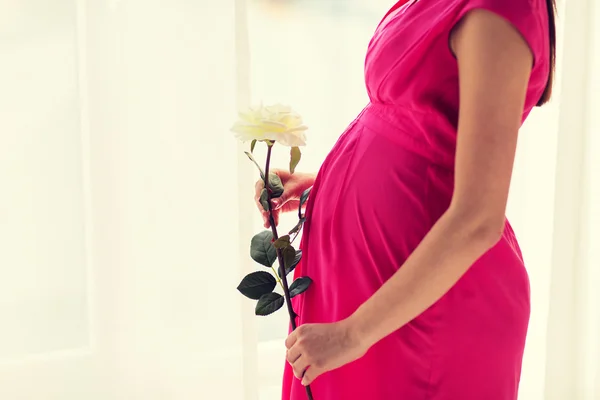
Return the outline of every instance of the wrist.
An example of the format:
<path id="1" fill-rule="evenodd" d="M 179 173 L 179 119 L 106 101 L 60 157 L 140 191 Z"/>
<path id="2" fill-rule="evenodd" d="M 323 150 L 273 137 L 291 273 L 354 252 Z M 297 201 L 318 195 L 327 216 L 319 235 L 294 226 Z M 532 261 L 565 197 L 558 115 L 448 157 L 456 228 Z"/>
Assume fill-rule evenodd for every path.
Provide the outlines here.
<path id="1" fill-rule="evenodd" d="M 299 179 L 301 183 L 300 185 L 303 189 L 307 189 L 312 186 L 313 186 L 316 179 L 316 174 L 312 173 L 297 173 Z"/>
<path id="2" fill-rule="evenodd" d="M 372 330 L 371 330 L 359 311 L 359 309 L 349 317 L 343 321 L 345 323 L 349 338 L 359 347 L 367 350 L 377 342 L 377 340 L 374 336 Z"/>

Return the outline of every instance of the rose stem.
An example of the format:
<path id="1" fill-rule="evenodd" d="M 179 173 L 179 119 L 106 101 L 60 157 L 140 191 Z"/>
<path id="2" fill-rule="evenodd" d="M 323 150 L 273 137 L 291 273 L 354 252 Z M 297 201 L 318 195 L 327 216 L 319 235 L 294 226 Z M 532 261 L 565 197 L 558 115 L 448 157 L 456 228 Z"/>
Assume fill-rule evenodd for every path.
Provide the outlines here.
<path id="1" fill-rule="evenodd" d="M 277 255 L 281 273 L 281 279 L 283 283 L 284 296 L 287 307 L 291 325 L 293 330 L 296 330 L 297 326 L 295 321 L 296 317 L 291 301 L 287 279 L 287 275 L 285 271 L 285 266 L 281 250 L 277 249 Z M 274 240 L 279 238 L 274 219 L 271 208 L 271 189 L 268 183 L 272 148 L 273 144 L 267 144 L 268 146 L 264 180 L 265 188 L 267 188 L 267 202 L 269 206 L 269 210 L 268 212 L 270 224 Z M 313 400 L 312 392 L 309 384 L 306 387 L 306 392 L 309 400 Z"/>

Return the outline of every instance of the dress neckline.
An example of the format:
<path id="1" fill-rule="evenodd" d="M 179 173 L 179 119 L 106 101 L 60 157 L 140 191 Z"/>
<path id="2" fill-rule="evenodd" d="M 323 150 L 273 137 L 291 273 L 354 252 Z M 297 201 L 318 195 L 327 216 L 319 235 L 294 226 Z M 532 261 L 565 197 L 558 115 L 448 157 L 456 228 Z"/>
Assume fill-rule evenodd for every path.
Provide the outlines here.
<path id="1" fill-rule="evenodd" d="M 403 9 L 405 10 L 410 7 L 415 3 L 420 0 L 400 0 L 394 4 L 388 11 L 384 16 L 380 22 L 377 29 L 383 28 L 391 22 Z"/>

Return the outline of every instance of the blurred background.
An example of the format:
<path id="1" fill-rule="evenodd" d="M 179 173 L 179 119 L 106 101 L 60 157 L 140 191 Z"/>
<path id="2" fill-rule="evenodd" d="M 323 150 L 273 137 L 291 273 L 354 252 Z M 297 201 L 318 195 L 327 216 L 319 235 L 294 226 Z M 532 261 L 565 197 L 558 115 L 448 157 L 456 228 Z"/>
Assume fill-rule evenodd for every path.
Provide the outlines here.
<path id="1" fill-rule="evenodd" d="M 234 289 L 245 274 L 258 269 L 248 258 L 249 239 L 263 227 L 252 200 L 256 172 L 228 131 L 238 108 L 259 102 L 288 104 L 301 113 L 310 129 L 299 170 L 315 172 L 338 136 L 368 102 L 363 79 L 364 54 L 371 35 L 393 0 L 224 0 L 220 2 L 176 0 L 4 0 L 0 5 L 0 266 L 0 398 L 8 400 L 185 400 L 190 399 L 279 400 L 288 320 L 283 310 L 264 319 L 253 316 L 253 304 Z M 600 6 L 592 0 L 560 0 L 558 85 L 552 103 L 532 113 L 520 136 L 508 214 L 523 248 L 532 283 L 532 314 L 520 395 L 523 400 L 600 400 L 600 298 L 596 290 L 600 280 L 600 162 L 600 121 L 597 113 L 600 97 L 600 30 Z M 289 155 L 284 151 L 274 152 L 274 166 L 286 168 Z M 292 216 L 281 220 L 282 227 L 294 226 Z M 264 149 L 257 147 L 256 158 L 264 161 Z"/>

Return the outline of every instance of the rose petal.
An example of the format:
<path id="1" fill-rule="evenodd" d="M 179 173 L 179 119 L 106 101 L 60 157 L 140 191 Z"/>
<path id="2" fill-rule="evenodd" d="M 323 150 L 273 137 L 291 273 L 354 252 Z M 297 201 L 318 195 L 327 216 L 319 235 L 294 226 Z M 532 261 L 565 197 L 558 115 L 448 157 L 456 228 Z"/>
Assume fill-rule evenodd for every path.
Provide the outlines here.
<path id="1" fill-rule="evenodd" d="M 306 135 L 303 133 L 308 129 L 303 123 L 301 116 L 292 110 L 291 107 L 280 104 L 264 107 L 261 104 L 250 108 L 244 111 L 239 112 L 239 119 L 234 125 L 231 130 L 239 140 L 245 141 L 256 140 L 262 141 L 267 140 L 275 141 L 285 146 L 304 146 L 306 142 Z"/>

